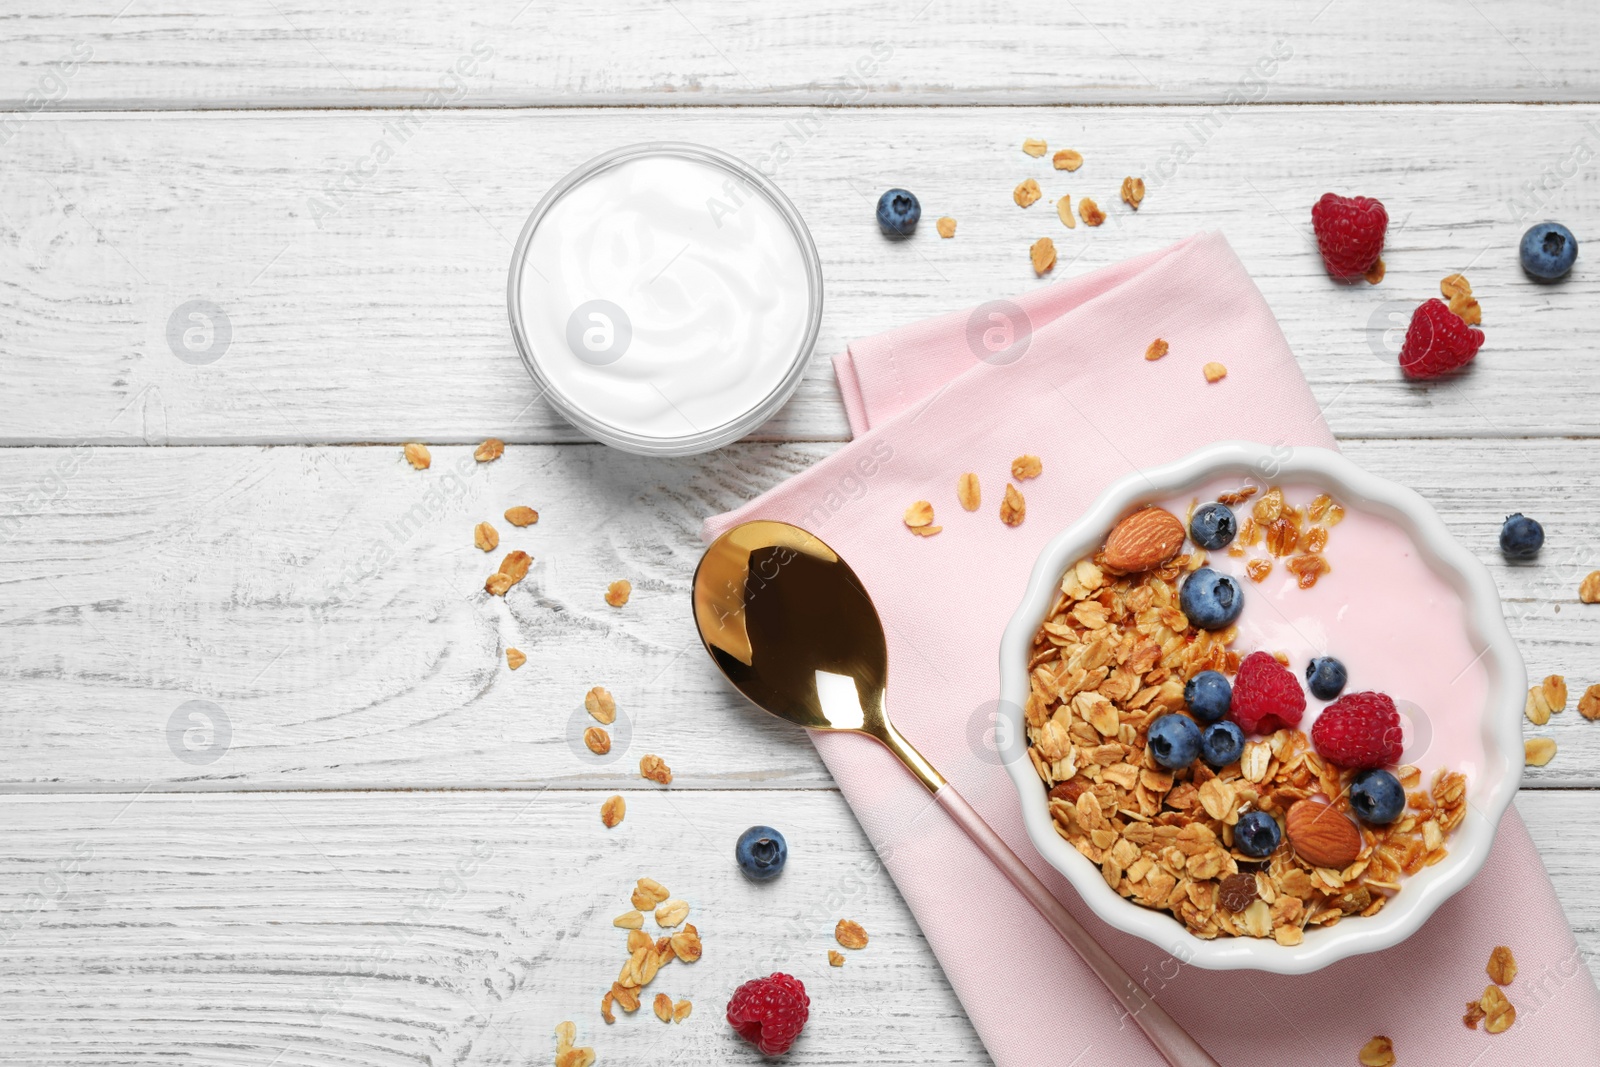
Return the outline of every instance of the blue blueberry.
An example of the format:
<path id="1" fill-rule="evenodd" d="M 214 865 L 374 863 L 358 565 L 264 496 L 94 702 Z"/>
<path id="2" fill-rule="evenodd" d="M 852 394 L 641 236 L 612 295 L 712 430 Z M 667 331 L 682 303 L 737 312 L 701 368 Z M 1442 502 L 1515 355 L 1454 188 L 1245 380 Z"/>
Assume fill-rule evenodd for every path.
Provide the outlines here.
<path id="1" fill-rule="evenodd" d="M 1202 723 L 1213 723 L 1225 717 L 1231 707 L 1231 685 L 1226 677 L 1216 670 L 1205 670 L 1190 678 L 1184 688 L 1184 699 L 1190 713 Z"/>
<path id="2" fill-rule="evenodd" d="M 1307 664 L 1306 675 L 1309 690 L 1318 700 L 1331 701 L 1341 693 L 1348 680 L 1347 670 L 1339 660 L 1331 656 L 1315 657 Z"/>
<path id="3" fill-rule="evenodd" d="M 1243 590 L 1238 581 L 1213 569 L 1204 567 L 1193 572 L 1185 582 L 1180 592 L 1180 607 L 1192 625 L 1205 630 L 1221 630 L 1237 620 L 1243 608 Z"/>
<path id="4" fill-rule="evenodd" d="M 877 221 L 883 233 L 890 236 L 901 237 L 909 236 L 913 233 L 920 218 L 920 204 L 916 197 L 907 190 L 895 188 L 884 192 L 878 202 L 876 210 Z"/>
<path id="5" fill-rule="evenodd" d="M 1559 223 L 1545 222 L 1529 228 L 1520 241 L 1520 258 L 1524 271 L 1535 279 L 1548 282 L 1558 280 L 1570 272 L 1578 253 L 1578 243 L 1571 231 Z"/>
<path id="6" fill-rule="evenodd" d="M 1219 502 L 1212 502 L 1203 505 L 1196 510 L 1190 522 L 1190 535 L 1196 544 L 1207 550 L 1216 550 L 1224 548 L 1233 541 L 1237 533 L 1237 520 L 1231 508 Z"/>
<path id="7" fill-rule="evenodd" d="M 783 835 L 773 828 L 758 825 L 747 829 L 738 839 L 735 850 L 737 864 L 745 876 L 754 881 L 766 881 L 775 878 L 782 872 L 787 856 L 787 846 Z"/>
<path id="8" fill-rule="evenodd" d="M 1148 729 L 1148 748 L 1154 759 L 1162 766 L 1171 769 L 1180 769 L 1191 764 L 1199 754 L 1201 742 L 1201 730 L 1193 720 L 1181 715 L 1169 714 L 1156 719 Z"/>
<path id="9" fill-rule="evenodd" d="M 1539 522 L 1518 513 L 1507 517 L 1500 533 L 1500 546 L 1502 551 L 1509 559 L 1530 559 L 1537 556 L 1544 542 L 1544 532 Z"/>
<path id="10" fill-rule="evenodd" d="M 1387 825 L 1394 822 L 1405 808 L 1406 799 L 1403 787 L 1394 775 L 1382 769 L 1372 769 L 1361 772 L 1352 780 L 1349 791 L 1351 807 L 1362 821 L 1374 825 Z"/>
<path id="11" fill-rule="evenodd" d="M 1245 741 L 1243 732 L 1238 725 L 1230 721 L 1221 721 L 1208 726 L 1202 734 L 1201 747 L 1201 754 L 1206 763 L 1215 768 L 1224 767 L 1240 759 Z"/>
<path id="12" fill-rule="evenodd" d="M 1260 811 L 1252 811 L 1241 816 L 1233 832 L 1234 845 L 1239 851 L 1254 858 L 1263 858 L 1272 854 L 1281 842 L 1282 833 L 1279 824 L 1270 814 Z"/>

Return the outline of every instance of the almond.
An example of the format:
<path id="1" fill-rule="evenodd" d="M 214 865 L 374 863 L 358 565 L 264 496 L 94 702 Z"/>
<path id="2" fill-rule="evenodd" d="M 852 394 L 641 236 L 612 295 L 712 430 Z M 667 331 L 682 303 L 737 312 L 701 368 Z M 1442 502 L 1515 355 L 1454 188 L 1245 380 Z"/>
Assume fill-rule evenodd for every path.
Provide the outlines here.
<path id="1" fill-rule="evenodd" d="M 1132 573 L 1148 570 L 1169 560 L 1181 549 L 1185 538 L 1184 525 L 1176 516 L 1161 508 L 1152 505 L 1125 517 L 1114 527 L 1106 542 L 1103 561 L 1112 570 L 1121 573 Z"/>
<path id="2" fill-rule="evenodd" d="M 1288 811 L 1286 823 L 1287 833 L 1297 855 L 1314 866 L 1342 870 L 1353 862 L 1361 852 L 1362 842 L 1359 830 L 1347 817 L 1336 811 L 1323 799 L 1314 797 L 1297 801 Z"/>

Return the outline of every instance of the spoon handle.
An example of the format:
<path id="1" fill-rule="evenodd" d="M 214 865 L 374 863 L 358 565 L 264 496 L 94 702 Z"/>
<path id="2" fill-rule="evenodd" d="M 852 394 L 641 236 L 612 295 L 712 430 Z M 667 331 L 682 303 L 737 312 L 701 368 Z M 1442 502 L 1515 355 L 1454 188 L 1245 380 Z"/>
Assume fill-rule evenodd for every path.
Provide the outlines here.
<path id="1" fill-rule="evenodd" d="M 1122 1004 L 1126 1012 L 1173 1067 L 1221 1067 L 1217 1062 L 1127 974 L 979 815 L 948 781 L 937 790 L 935 798 L 1018 889 L 1025 895 Z"/>

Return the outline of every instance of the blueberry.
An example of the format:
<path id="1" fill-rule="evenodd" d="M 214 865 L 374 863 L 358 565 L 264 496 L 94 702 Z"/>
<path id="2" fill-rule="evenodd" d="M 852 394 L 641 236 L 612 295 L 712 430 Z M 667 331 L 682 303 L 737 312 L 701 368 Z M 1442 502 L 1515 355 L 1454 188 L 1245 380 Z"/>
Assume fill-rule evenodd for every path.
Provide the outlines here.
<path id="1" fill-rule="evenodd" d="M 1510 559 L 1531 559 L 1538 554 L 1544 542 L 1544 532 L 1540 523 L 1519 513 L 1507 517 L 1500 533 L 1500 546 L 1503 553 Z"/>
<path id="2" fill-rule="evenodd" d="M 1271 815 L 1262 811 L 1251 811 L 1241 816 L 1233 831 L 1234 846 L 1248 857 L 1265 858 L 1275 851 L 1281 842 L 1282 833 L 1279 825 Z"/>
<path id="3" fill-rule="evenodd" d="M 1352 809 L 1363 822 L 1374 825 L 1387 825 L 1394 822 L 1405 808 L 1406 799 L 1403 787 L 1394 775 L 1382 769 L 1370 769 L 1357 774 L 1349 786 L 1349 796 Z"/>
<path id="4" fill-rule="evenodd" d="M 1233 541 L 1237 533 L 1237 522 L 1233 510 L 1218 501 L 1202 505 L 1196 510 L 1190 522 L 1190 535 L 1196 544 L 1207 550 L 1217 550 L 1225 547 Z"/>
<path id="5" fill-rule="evenodd" d="M 1193 572 L 1185 582 L 1180 593 L 1180 607 L 1192 625 L 1204 630 L 1220 630 L 1232 624 L 1239 616 L 1243 607 L 1243 590 L 1237 580 L 1212 569 L 1203 567 Z"/>
<path id="6" fill-rule="evenodd" d="M 747 829 L 738 839 L 735 850 L 736 860 L 740 869 L 746 877 L 754 881 L 766 881 L 775 878 L 782 872 L 787 856 L 787 846 L 783 835 L 773 828 L 758 825 Z"/>
<path id="7" fill-rule="evenodd" d="M 1238 760 L 1242 754 L 1245 740 L 1243 732 L 1238 725 L 1230 721 L 1221 721 L 1208 726 L 1203 732 L 1201 742 L 1201 754 L 1206 763 L 1215 768 L 1221 768 Z"/>
<path id="8" fill-rule="evenodd" d="M 1186 683 L 1184 690 L 1184 699 L 1190 713 L 1202 723 L 1213 723 L 1223 718 L 1231 708 L 1231 685 L 1225 676 L 1216 670 L 1206 670 L 1197 674 Z"/>
<path id="9" fill-rule="evenodd" d="M 920 205 L 916 197 L 907 190 L 895 188 L 884 192 L 878 202 L 876 212 L 877 221 L 883 233 L 890 236 L 901 237 L 909 236 L 913 233 L 920 218 Z"/>
<path id="10" fill-rule="evenodd" d="M 1578 253 L 1578 244 L 1572 232 L 1559 223 L 1545 222 L 1529 228 L 1520 241 L 1520 259 L 1524 271 L 1535 279 L 1546 282 L 1559 280 L 1571 270 Z"/>
<path id="11" fill-rule="evenodd" d="M 1201 730 L 1194 721 L 1182 715 L 1169 714 L 1156 719 L 1148 729 L 1148 748 L 1155 760 L 1161 765 L 1170 769 L 1180 769 L 1192 763 L 1200 752 Z"/>
<path id="12" fill-rule="evenodd" d="M 1348 681 L 1347 670 L 1339 660 L 1331 656 L 1315 657 L 1307 664 L 1306 675 L 1309 690 L 1318 700 L 1331 701 L 1339 695 Z"/>

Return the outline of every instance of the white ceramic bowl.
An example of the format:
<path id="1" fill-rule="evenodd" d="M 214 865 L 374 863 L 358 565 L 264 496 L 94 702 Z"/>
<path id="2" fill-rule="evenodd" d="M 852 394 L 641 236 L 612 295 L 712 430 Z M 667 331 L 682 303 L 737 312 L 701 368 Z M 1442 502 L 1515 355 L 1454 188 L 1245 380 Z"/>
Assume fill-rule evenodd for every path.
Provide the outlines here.
<path id="1" fill-rule="evenodd" d="M 1043 785 L 1025 752 L 1005 762 L 1018 791 L 1024 823 L 1034 845 L 1106 923 L 1157 945 L 1178 960 L 1208 969 L 1254 969 L 1287 974 L 1307 973 L 1344 958 L 1391 947 L 1416 932 L 1436 909 L 1477 874 L 1488 856 L 1498 822 L 1518 790 L 1524 762 L 1520 721 L 1527 687 L 1525 666 L 1504 622 L 1500 596 L 1485 566 L 1453 539 L 1431 506 L 1413 491 L 1367 473 L 1337 453 L 1319 448 L 1227 442 L 1206 447 L 1174 463 L 1131 474 L 1107 488 L 1074 525 L 1053 539 L 1038 558 L 1024 597 L 1001 640 L 1001 714 L 1009 719 L 1010 737 L 1025 738 L 1022 708 L 1029 694 L 1027 662 L 1033 637 L 1052 606 L 1062 574 L 1069 565 L 1096 551 L 1115 522 L 1130 511 L 1197 487 L 1214 478 L 1234 474 L 1263 483 L 1292 481 L 1322 487 L 1350 510 L 1363 510 L 1394 521 L 1411 537 L 1423 559 L 1458 592 L 1466 608 L 1465 625 L 1474 644 L 1485 646 L 1488 698 L 1478 717 L 1485 755 L 1484 768 L 1469 782 L 1467 819 L 1451 834 L 1447 858 L 1407 879 L 1399 893 L 1377 915 L 1348 919 L 1329 928 L 1309 928 L 1300 946 L 1284 947 L 1271 940 L 1246 937 L 1195 938 L 1174 918 L 1121 897 L 1103 881 L 1100 869 L 1055 833 Z"/>

